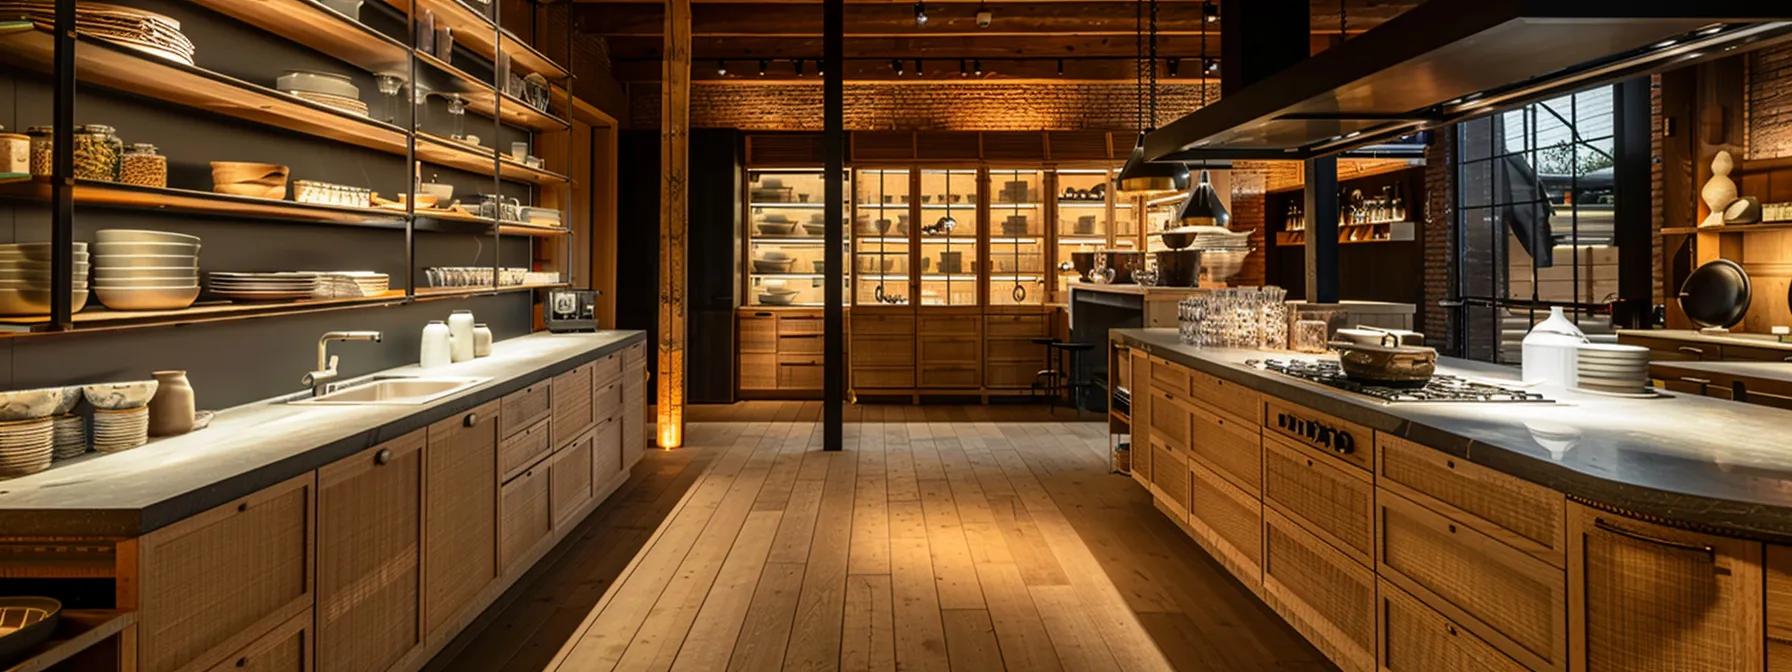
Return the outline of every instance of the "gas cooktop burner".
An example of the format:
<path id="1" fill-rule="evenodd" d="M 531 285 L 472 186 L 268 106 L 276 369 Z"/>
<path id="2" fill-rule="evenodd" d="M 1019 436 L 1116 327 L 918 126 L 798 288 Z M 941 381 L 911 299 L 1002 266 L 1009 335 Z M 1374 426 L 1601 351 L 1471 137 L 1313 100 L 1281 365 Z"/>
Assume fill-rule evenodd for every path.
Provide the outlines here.
<path id="1" fill-rule="evenodd" d="M 1246 361 L 1247 365 L 1260 369 L 1277 372 L 1375 398 L 1387 402 L 1532 402 L 1549 403 L 1553 401 L 1536 393 L 1440 374 L 1433 377 L 1424 388 L 1404 389 L 1371 385 L 1348 379 L 1337 362 L 1329 360 L 1273 359 Z"/>

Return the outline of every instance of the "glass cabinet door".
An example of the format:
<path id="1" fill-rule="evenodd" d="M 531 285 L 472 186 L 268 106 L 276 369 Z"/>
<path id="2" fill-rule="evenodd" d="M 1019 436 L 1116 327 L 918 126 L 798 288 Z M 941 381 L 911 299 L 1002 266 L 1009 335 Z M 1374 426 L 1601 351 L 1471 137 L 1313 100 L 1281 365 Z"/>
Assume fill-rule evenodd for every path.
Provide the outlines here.
<path id="1" fill-rule="evenodd" d="M 990 305 L 1042 305 L 1045 300 L 1045 209 L 1042 192 L 1044 183 L 1042 170 L 990 169 L 991 200 L 989 211 L 989 247 L 988 300 Z"/>
<path id="2" fill-rule="evenodd" d="M 903 169 L 865 169 L 857 171 L 853 186 L 852 249 L 854 283 L 852 297 L 853 305 L 903 305 L 909 303 L 910 283 L 910 171 Z"/>
<path id="3" fill-rule="evenodd" d="M 921 171 L 918 195 L 920 218 L 917 228 L 920 240 L 919 272 L 921 277 L 920 290 L 920 305 L 958 306 L 978 304 L 977 264 L 978 212 L 978 171 L 974 169 L 929 169 Z"/>
<path id="4" fill-rule="evenodd" d="M 748 170 L 748 211 L 747 306 L 819 306 L 824 304 L 823 266 L 825 225 L 823 197 L 824 191 L 823 173 L 818 169 L 804 170 Z"/>
<path id="5" fill-rule="evenodd" d="M 1103 169 L 1064 169 L 1056 171 L 1055 211 L 1057 250 L 1056 259 L 1059 264 L 1072 263 L 1072 254 L 1078 252 L 1097 252 L 1111 246 L 1110 236 L 1116 233 L 1115 221 L 1121 213 L 1130 213 L 1130 200 L 1118 197 L 1111 180 L 1110 171 Z M 1068 283 L 1078 275 L 1073 271 L 1058 273 L 1057 292 L 1060 300 L 1068 300 Z M 1116 208 L 1110 212 L 1110 203 Z"/>

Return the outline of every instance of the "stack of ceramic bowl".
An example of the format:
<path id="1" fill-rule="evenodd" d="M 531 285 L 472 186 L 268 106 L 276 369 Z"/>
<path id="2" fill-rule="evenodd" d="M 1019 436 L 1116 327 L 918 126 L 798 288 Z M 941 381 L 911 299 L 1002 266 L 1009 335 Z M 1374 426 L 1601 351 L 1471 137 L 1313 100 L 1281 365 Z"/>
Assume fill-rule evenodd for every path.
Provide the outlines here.
<path id="1" fill-rule="evenodd" d="M 52 415 L 65 406 L 72 407 L 72 402 L 66 403 L 67 388 L 41 388 L 28 390 L 0 392 L 0 478 L 20 476 L 41 471 L 51 464 L 54 445 L 54 423 Z"/>
<path id="2" fill-rule="evenodd" d="M 49 243 L 14 243 L 0 245 L 0 315 L 35 315 L 48 314 L 51 300 L 51 247 Z M 77 242 L 73 244 L 73 310 L 78 311 L 84 307 L 88 297 L 87 277 L 89 261 L 87 243 Z"/>
<path id="3" fill-rule="evenodd" d="M 94 245 L 94 292 L 104 305 L 113 310 L 174 310 L 189 307 L 199 295 L 197 255 L 201 246 L 199 237 L 184 234 L 145 230 L 110 229 L 98 231 Z"/>
<path id="4" fill-rule="evenodd" d="M 155 380 L 142 381 L 88 385 L 83 388 L 85 398 L 95 409 L 93 417 L 93 447 L 102 452 L 117 452 L 141 446 L 148 441 L 148 413 L 147 404 L 153 396 L 158 384 Z"/>
<path id="5" fill-rule="evenodd" d="M 1648 394 L 1649 382 L 1649 350 L 1641 346 L 1612 344 L 1584 343 L 1577 348 L 1576 386 L 1587 391 L 1620 394 Z"/>

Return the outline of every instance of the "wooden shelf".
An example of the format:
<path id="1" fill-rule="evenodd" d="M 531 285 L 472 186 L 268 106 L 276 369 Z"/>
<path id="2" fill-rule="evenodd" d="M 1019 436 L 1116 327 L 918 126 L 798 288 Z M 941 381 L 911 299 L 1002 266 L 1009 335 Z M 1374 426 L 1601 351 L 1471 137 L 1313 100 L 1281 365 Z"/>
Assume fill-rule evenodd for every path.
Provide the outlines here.
<path id="1" fill-rule="evenodd" d="M 501 51 L 510 55 L 513 69 L 525 73 L 538 73 L 551 80 L 564 79 L 570 75 L 566 69 L 507 31 L 501 30 L 487 17 L 457 0 L 416 0 L 415 5 L 420 10 L 430 10 L 434 15 L 437 28 L 445 26 L 454 28 L 455 44 L 467 47 L 484 58 L 495 61 L 497 53 Z M 412 0 L 386 0 L 387 4 L 403 12 L 407 12 Z"/>
<path id="2" fill-rule="evenodd" d="M 422 132 L 417 132 L 416 155 L 420 160 L 483 175 L 492 175 L 494 158 L 498 160 L 498 168 L 501 178 L 527 182 L 539 185 L 565 184 L 571 182 L 566 176 L 542 169 L 532 168 L 498 153 L 495 149 L 460 142 Z"/>
<path id="3" fill-rule="evenodd" d="M 1792 222 L 1764 222 L 1755 224 L 1741 224 L 1703 229 L 1696 227 L 1663 227 L 1659 232 L 1668 235 L 1689 235 L 1701 233 L 1734 234 L 1743 234 L 1755 232 L 1785 231 L 1792 230 Z"/>
<path id="4" fill-rule="evenodd" d="M 255 198 L 184 189 L 147 187 L 84 180 L 77 183 L 74 194 L 75 205 L 204 215 L 237 218 L 250 218 L 383 228 L 404 228 L 404 213 L 382 209 L 308 204 L 282 200 Z M 49 199 L 51 186 L 48 178 L 37 178 L 29 181 L 0 184 L 0 197 L 44 201 Z"/>
<path id="5" fill-rule="evenodd" d="M 504 235 L 528 237 L 555 237 L 571 235 L 570 229 L 564 228 L 553 228 L 536 226 L 524 224 L 502 223 L 498 229 L 499 235 Z"/>
<path id="6" fill-rule="evenodd" d="M 192 323 L 255 316 L 294 314 L 319 310 L 369 305 L 402 303 L 406 298 L 403 289 L 394 289 L 375 296 L 333 299 L 313 299 L 281 302 L 239 303 L 218 301 L 197 303 L 185 309 L 152 311 L 116 311 L 101 307 L 96 297 L 90 296 L 87 308 L 73 315 L 72 320 L 77 330 L 86 330 L 157 324 Z M 49 327 L 46 316 L 0 317 L 0 330 L 16 333 L 42 331 Z"/>
<path id="7" fill-rule="evenodd" d="M 136 612 L 104 610 L 66 609 L 61 614 L 56 630 L 42 645 L 29 652 L 29 656 L 7 668 L 7 672 L 40 672 L 55 669 L 62 663 L 118 635 L 128 627 L 138 622 Z M 125 653 L 121 641 L 120 652 Z"/>
<path id="8" fill-rule="evenodd" d="M 444 80 L 426 84 L 433 94 L 459 94 L 467 101 L 468 110 L 508 124 L 538 131 L 561 131 L 570 127 L 569 122 L 531 107 L 516 97 L 500 92 L 489 82 L 481 81 L 450 63 L 423 51 L 416 51 L 419 61 L 442 75 Z"/>
<path id="9" fill-rule="evenodd" d="M 554 283 L 497 287 L 429 287 L 417 289 L 415 298 L 419 300 L 430 300 L 448 298 L 459 298 L 529 291 L 540 289 L 552 289 L 569 287 L 570 283 Z"/>
<path id="10" fill-rule="evenodd" d="M 401 74 L 409 71 L 409 46 L 373 29 L 314 0 L 193 0 L 198 4 L 357 66 L 369 72 Z"/>

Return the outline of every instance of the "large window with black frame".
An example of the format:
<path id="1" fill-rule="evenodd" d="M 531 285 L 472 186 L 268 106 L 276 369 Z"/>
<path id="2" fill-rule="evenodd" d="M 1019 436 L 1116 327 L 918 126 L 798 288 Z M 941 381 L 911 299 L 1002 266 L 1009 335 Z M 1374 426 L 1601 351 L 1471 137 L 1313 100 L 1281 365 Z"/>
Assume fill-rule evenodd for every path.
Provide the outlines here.
<path id="1" fill-rule="evenodd" d="M 1458 127 L 1456 285 L 1460 313 L 1456 322 L 1463 357 L 1488 361 L 1519 363 L 1523 338 L 1532 325 L 1548 317 L 1551 307 L 1559 307 L 1589 335 L 1612 334 L 1610 305 L 1618 297 L 1619 257 L 1614 231 L 1615 88 L 1606 86 L 1557 97 L 1461 123 Z"/>

